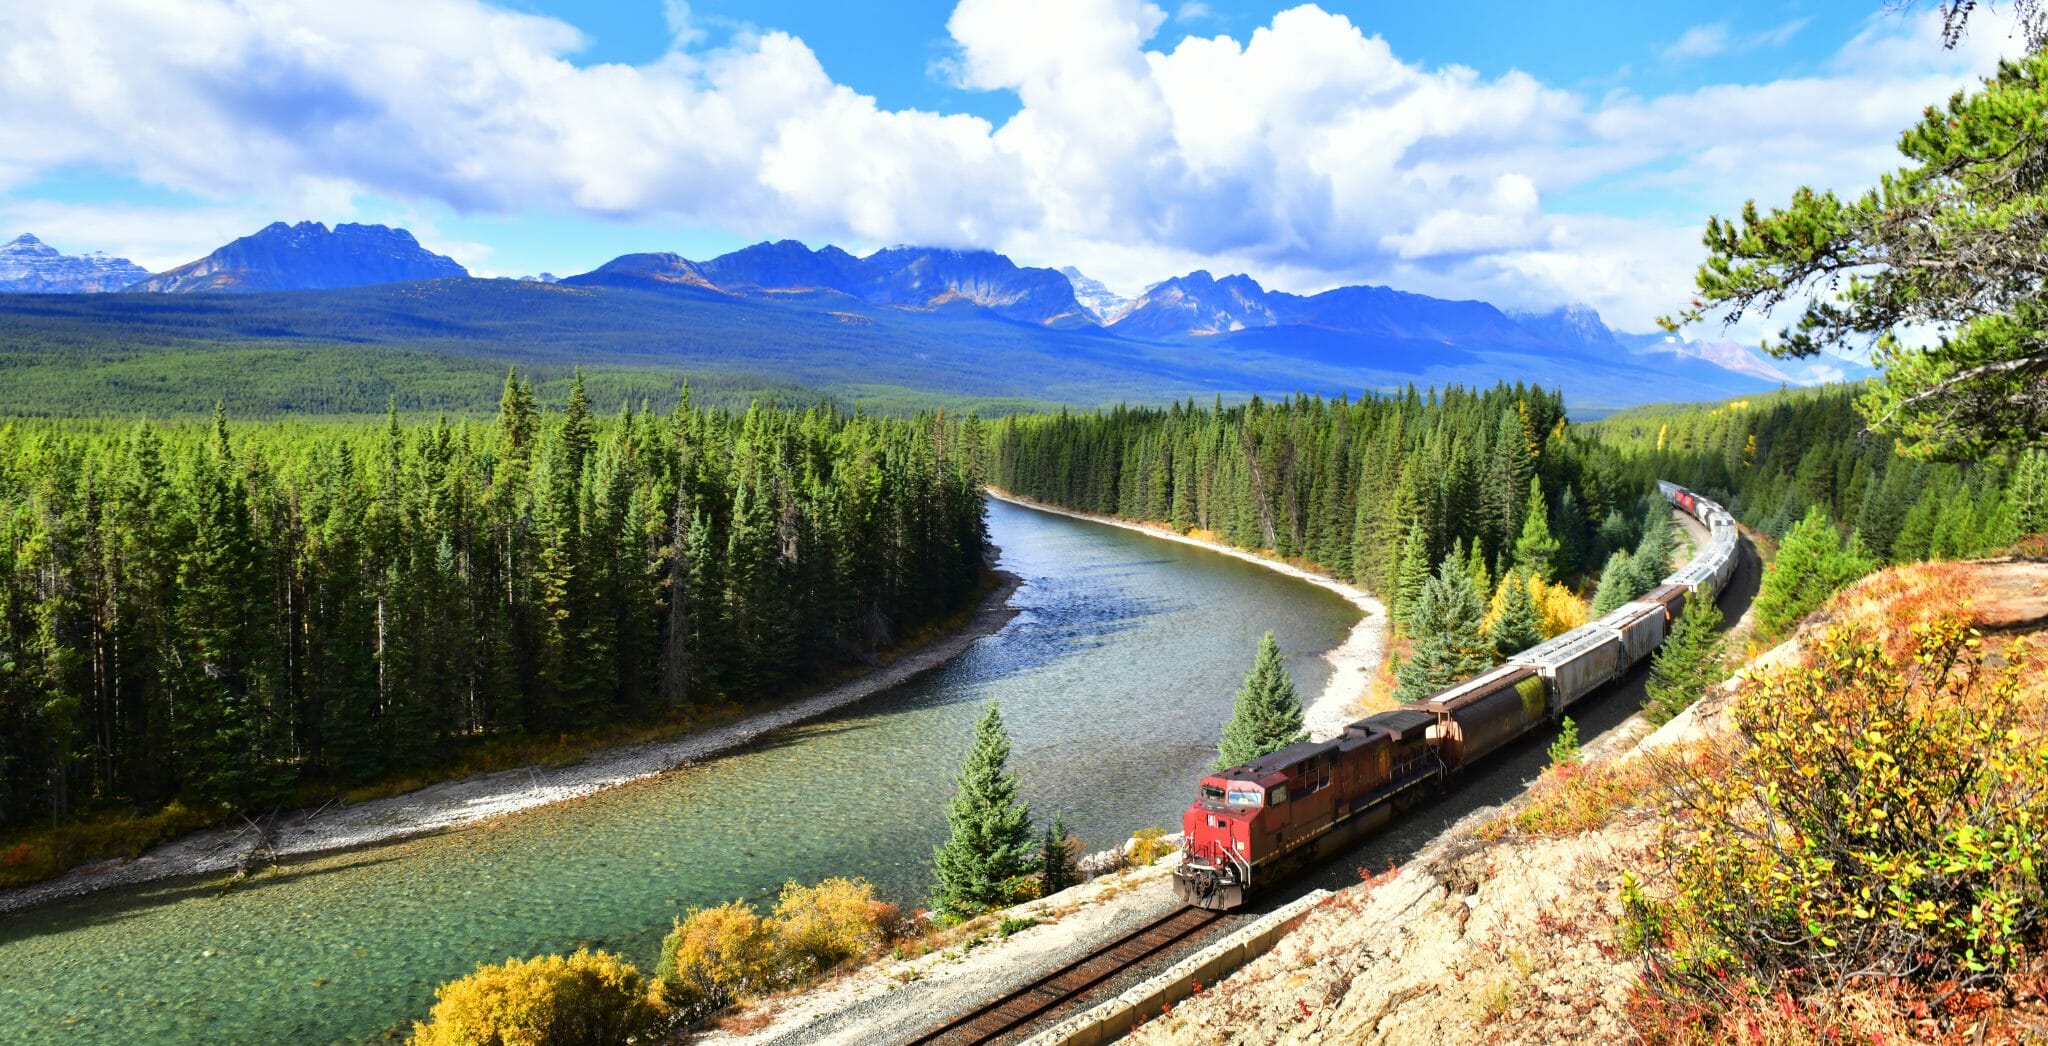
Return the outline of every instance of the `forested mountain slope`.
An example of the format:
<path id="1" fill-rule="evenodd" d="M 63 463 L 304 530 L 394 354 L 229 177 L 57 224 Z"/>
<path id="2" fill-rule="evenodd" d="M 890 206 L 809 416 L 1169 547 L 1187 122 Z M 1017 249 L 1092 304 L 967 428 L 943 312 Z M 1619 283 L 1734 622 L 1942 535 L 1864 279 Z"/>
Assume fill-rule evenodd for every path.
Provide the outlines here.
<path id="1" fill-rule="evenodd" d="M 1332 395 L 1416 385 L 1489 384 L 1506 376 L 1561 389 L 1576 408 L 1605 409 L 1639 402 L 1645 391 L 1708 399 L 1775 386 L 1700 360 L 1554 347 L 1521 335 L 1509 340 L 1431 338 L 1304 325 L 1251 329 L 1190 342 L 1131 339 L 1087 322 L 1017 320 L 956 295 L 932 304 L 877 304 L 834 290 L 790 291 L 761 296 L 730 294 L 678 279 L 586 286 L 500 280 L 441 280 L 326 291 L 257 294 L 0 296 L 0 399 L 12 412 L 53 415 L 107 412 L 202 413 L 223 400 L 238 414 L 380 412 L 388 396 L 401 396 L 401 409 L 487 412 L 506 365 L 559 372 L 582 365 L 597 389 L 672 390 L 681 378 L 756 388 L 803 386 L 852 404 L 996 409 L 1284 395 L 1302 391 Z M 1027 287 L 1018 308 L 1044 295 Z"/>

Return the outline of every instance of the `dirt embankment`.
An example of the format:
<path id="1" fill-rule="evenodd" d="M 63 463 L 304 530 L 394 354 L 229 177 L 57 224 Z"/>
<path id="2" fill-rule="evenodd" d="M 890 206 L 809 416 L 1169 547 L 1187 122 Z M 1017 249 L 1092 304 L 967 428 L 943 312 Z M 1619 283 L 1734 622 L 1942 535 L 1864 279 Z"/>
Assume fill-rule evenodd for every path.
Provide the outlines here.
<path id="1" fill-rule="evenodd" d="M 1640 969 L 1615 941 L 1622 875 L 1643 869 L 1661 828 L 1660 811 L 1631 807 L 1631 773 L 1650 781 L 1652 752 L 1726 737 L 1736 679 L 1654 732 L 1639 718 L 1586 752 L 1587 763 L 1613 768 L 1612 811 L 1587 830 L 1561 833 L 1502 830 L 1508 819 L 1526 814 L 1540 797 L 1541 787 L 1501 807 L 1474 813 L 1398 872 L 1333 895 L 1269 954 L 1167 1013 L 1155 1014 L 1126 1041 L 1137 1043 L 1386 1043 L 1618 1041 L 1634 1038 L 1625 1009 Z M 1896 606 L 1900 589 L 1960 581 L 1972 619 L 1986 632 L 2038 632 L 2048 628 L 2048 564 L 1999 561 L 1904 568 L 1851 591 L 1805 624 L 1797 637 L 1761 655 L 1750 669 L 1795 660 L 1803 639 L 1840 617 L 1879 622 Z"/>
<path id="2" fill-rule="evenodd" d="M 232 872 L 250 863 L 258 850 L 263 862 L 394 841 L 474 824 L 525 810 L 576 798 L 652 776 L 738 748 L 771 731 L 835 711 L 902 684 L 959 656 L 974 642 L 997 631 L 1018 612 L 1008 603 L 1022 579 L 1005 573 L 964 627 L 910 650 L 858 678 L 815 695 L 672 740 L 620 747 L 566 767 L 517 769 L 438 784 L 389 798 L 285 814 L 271 827 L 267 841 L 246 830 L 222 829 L 196 833 L 156 848 L 133 860 L 84 865 L 53 880 L 0 893 L 0 915 L 70 896 L 175 877 Z"/>
<path id="3" fill-rule="evenodd" d="M 986 490 L 991 497 L 1031 509 L 1117 527 L 1227 555 L 1324 588 L 1351 603 L 1362 615 L 1341 644 L 1323 654 L 1332 670 L 1323 692 L 1304 707 L 1304 720 L 1313 740 L 1324 740 L 1340 734 L 1346 725 L 1368 714 L 1392 707 L 1382 695 L 1372 695 L 1370 685 L 1385 656 L 1389 622 L 1385 606 L 1367 591 L 1330 576 L 1276 558 L 1178 532 L 1165 527 L 1065 509 L 991 487 Z"/>

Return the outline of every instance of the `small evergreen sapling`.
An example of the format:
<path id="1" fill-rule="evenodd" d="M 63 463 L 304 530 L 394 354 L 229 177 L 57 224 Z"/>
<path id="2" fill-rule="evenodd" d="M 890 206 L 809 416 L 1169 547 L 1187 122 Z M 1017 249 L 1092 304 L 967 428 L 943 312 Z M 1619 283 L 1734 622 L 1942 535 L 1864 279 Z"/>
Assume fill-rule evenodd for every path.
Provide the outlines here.
<path id="1" fill-rule="evenodd" d="M 1057 816 L 1047 830 L 1042 842 L 1040 860 L 1041 896 L 1049 896 L 1078 884 L 1081 880 L 1075 845 L 1063 816 Z"/>
<path id="2" fill-rule="evenodd" d="M 934 909 L 947 917 L 960 918 L 1010 902 L 1014 898 L 1018 880 L 1036 870 L 1037 858 L 1028 809 L 1020 800 L 1016 776 L 1005 767 L 1011 747 L 996 704 L 992 702 L 977 727 L 974 744 L 960 770 L 958 789 L 947 810 L 951 836 L 934 853 L 936 883 L 931 898 Z"/>
<path id="3" fill-rule="evenodd" d="M 1302 710 L 1293 682 L 1288 674 L 1272 631 L 1263 636 L 1253 666 L 1235 697 L 1232 719 L 1225 726 L 1213 770 L 1222 771 L 1307 739 Z"/>
<path id="4" fill-rule="evenodd" d="M 1547 750 L 1547 754 L 1553 766 L 1569 766 L 1579 764 L 1582 760 L 1579 731 L 1573 719 L 1566 717 L 1560 723 L 1558 734 Z"/>
<path id="5" fill-rule="evenodd" d="M 1616 551 L 1609 558 L 1602 572 L 1596 590 L 1591 612 L 1595 616 L 1602 616 L 1634 598 L 1632 590 L 1634 572 L 1633 557 L 1627 551 Z"/>

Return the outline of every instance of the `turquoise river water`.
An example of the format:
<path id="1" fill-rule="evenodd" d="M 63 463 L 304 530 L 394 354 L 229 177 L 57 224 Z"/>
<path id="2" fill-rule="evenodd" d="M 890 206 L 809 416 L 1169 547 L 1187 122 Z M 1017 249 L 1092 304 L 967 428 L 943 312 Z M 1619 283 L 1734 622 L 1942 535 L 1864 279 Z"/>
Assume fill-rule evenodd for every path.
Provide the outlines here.
<path id="1" fill-rule="evenodd" d="M 433 987 L 486 961 L 592 946 L 614 950 L 650 970 L 670 921 L 690 908 L 740 897 L 769 900 L 781 882 L 857 874 L 903 904 L 920 904 L 955 771 L 986 701 L 999 700 L 1014 743 L 1012 764 L 1037 815 L 1062 814 L 1093 849 L 1146 825 L 1172 826 L 1207 761 L 1261 632 L 1275 630 L 1305 701 L 1321 691 L 1329 670 L 1318 654 L 1338 644 L 1357 614 L 1327 591 L 1228 557 L 1106 526 L 991 502 L 990 527 L 1006 568 L 1024 577 L 1017 618 L 945 668 L 834 716 L 778 732 L 747 748 L 696 767 L 475 828 L 295 863 L 240 885 L 187 881 L 102 893 L 0 919 L 0 1041 L 167 1043 L 361 1042 L 405 1029 L 431 1006 Z"/>

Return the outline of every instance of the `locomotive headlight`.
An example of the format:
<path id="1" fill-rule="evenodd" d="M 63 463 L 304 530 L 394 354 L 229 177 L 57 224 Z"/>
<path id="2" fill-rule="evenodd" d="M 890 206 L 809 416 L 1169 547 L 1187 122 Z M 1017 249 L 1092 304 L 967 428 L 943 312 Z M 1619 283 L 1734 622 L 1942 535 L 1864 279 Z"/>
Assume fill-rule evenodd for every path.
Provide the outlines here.
<path id="1" fill-rule="evenodd" d="M 1245 841 L 1241 840 L 1235 841 L 1235 848 L 1241 852 L 1245 850 L 1247 845 Z"/>

